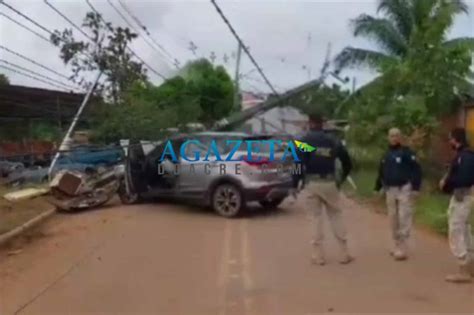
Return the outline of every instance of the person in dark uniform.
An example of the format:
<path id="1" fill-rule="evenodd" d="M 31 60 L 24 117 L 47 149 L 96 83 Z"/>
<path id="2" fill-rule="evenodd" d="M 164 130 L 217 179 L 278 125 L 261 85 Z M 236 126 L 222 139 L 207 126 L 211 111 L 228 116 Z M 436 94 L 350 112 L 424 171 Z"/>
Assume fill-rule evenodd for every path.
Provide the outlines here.
<path id="1" fill-rule="evenodd" d="M 474 251 L 471 233 L 471 227 L 469 223 L 469 217 L 474 205 L 473 189 L 474 185 L 474 151 L 468 147 L 465 130 L 462 128 L 455 128 L 450 134 L 450 143 L 453 149 L 456 150 L 456 155 L 452 161 L 448 172 L 444 178 L 440 181 L 440 189 L 447 193 L 452 194 L 448 210 L 449 234 L 449 243 L 451 251 L 458 261 L 459 267 L 459 271 L 446 277 L 447 282 L 462 283 L 471 282 L 474 274 Z"/>
<path id="2" fill-rule="evenodd" d="M 352 168 L 352 164 L 351 159 L 346 149 L 339 140 L 323 132 L 323 120 L 321 116 L 317 115 L 312 115 L 309 120 L 310 128 L 309 132 L 301 139 L 301 141 L 315 148 L 314 152 L 304 152 L 302 155 L 302 161 L 305 172 L 305 178 L 308 182 L 306 186 L 308 200 L 307 204 L 311 206 L 311 210 L 314 218 L 314 237 L 312 241 L 313 249 L 311 259 L 314 264 L 323 265 L 326 263 L 323 246 L 324 233 L 323 220 L 323 212 L 326 212 L 333 232 L 340 246 L 342 255 L 339 263 L 347 264 L 355 260 L 350 254 L 348 249 L 346 228 L 343 219 L 339 188 L 342 183 L 349 174 Z M 342 165 L 342 175 L 340 179 L 336 181 L 336 159 L 339 159 Z"/>
<path id="3" fill-rule="evenodd" d="M 390 222 L 392 238 L 394 243 L 394 247 L 389 253 L 397 260 L 407 260 L 407 242 L 411 232 L 413 216 L 413 194 L 419 192 L 422 178 L 421 167 L 417 161 L 416 156 L 409 148 L 401 144 L 402 138 L 401 131 L 397 128 L 391 128 L 388 135 L 389 148 L 382 158 L 380 164 L 379 171 L 375 186 L 376 191 L 384 190 L 386 197 L 386 203 Z"/>

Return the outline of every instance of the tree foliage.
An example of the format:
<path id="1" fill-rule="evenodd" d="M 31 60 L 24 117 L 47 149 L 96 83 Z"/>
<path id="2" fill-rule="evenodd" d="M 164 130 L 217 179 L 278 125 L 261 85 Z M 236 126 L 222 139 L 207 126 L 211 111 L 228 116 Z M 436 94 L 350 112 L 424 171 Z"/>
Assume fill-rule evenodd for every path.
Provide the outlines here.
<path id="1" fill-rule="evenodd" d="M 170 133 L 172 128 L 187 129 L 189 123 L 201 123 L 207 126 L 212 126 L 214 122 L 229 114 L 232 108 L 233 90 L 230 78 L 222 67 L 215 67 L 206 60 L 198 60 L 188 64 L 180 75 L 166 81 L 159 87 L 147 82 L 137 82 L 125 93 L 120 106 L 106 106 L 98 116 L 99 117 L 95 133 L 98 138 L 104 141 L 113 141 L 121 138 L 146 139 L 155 140 Z"/>
<path id="2" fill-rule="evenodd" d="M 465 47 L 474 48 L 474 38 L 466 38 L 451 40 L 447 40 L 448 32 L 453 24 L 455 16 L 460 13 L 468 13 L 467 5 L 461 0 L 379 0 L 377 13 L 381 13 L 384 17 L 374 17 L 366 14 L 362 14 L 351 22 L 354 36 L 367 38 L 378 46 L 378 51 L 350 47 L 346 47 L 335 59 L 337 68 L 342 69 L 347 67 L 364 65 L 382 72 L 385 66 L 394 65 L 419 52 L 419 44 L 434 44 L 448 50 L 453 47 L 453 42 Z"/>
<path id="3" fill-rule="evenodd" d="M 364 14 L 352 21 L 354 36 L 366 37 L 380 48 L 376 51 L 347 47 L 336 57 L 336 66 L 341 69 L 353 66 L 367 66 L 378 71 L 380 76 L 345 103 L 350 112 L 352 137 L 360 143 L 373 144 L 384 138 L 387 129 L 395 125 L 400 127 L 410 134 L 421 131 L 428 136 L 435 126 L 436 118 L 453 112 L 463 100 L 464 94 L 471 88 L 467 78 L 470 74 L 471 54 L 474 49 L 474 38 L 466 38 L 448 39 L 447 36 L 457 14 L 467 13 L 467 7 L 463 1 L 433 0 L 379 0 L 378 11 L 383 17 L 374 17 Z"/>
<path id="4" fill-rule="evenodd" d="M 142 62 L 134 60 L 131 54 L 127 49 L 130 44 L 138 35 L 132 32 L 128 28 L 114 27 L 110 22 L 105 22 L 100 14 L 93 12 L 88 12 L 85 17 L 82 25 L 85 29 L 89 39 L 88 41 L 79 40 L 74 35 L 72 29 L 65 29 L 61 32 L 57 30 L 51 35 L 51 42 L 60 48 L 60 56 L 64 63 L 72 66 L 72 73 L 71 78 L 81 85 L 88 87 L 90 74 L 102 71 L 106 78 L 105 83 L 100 86 L 98 90 L 105 92 L 105 96 L 109 97 L 115 102 L 119 101 L 121 94 L 127 90 L 135 81 L 146 81 L 147 77 Z"/>
<path id="5" fill-rule="evenodd" d="M 233 105 L 234 89 L 232 79 L 226 71 L 224 67 L 220 66 L 215 66 L 206 59 L 200 59 L 189 63 L 185 66 L 181 74 L 185 81 L 189 93 L 196 96 L 200 109 L 200 113 L 197 120 L 207 126 L 211 126 L 214 122 L 227 116 L 232 110 Z"/>

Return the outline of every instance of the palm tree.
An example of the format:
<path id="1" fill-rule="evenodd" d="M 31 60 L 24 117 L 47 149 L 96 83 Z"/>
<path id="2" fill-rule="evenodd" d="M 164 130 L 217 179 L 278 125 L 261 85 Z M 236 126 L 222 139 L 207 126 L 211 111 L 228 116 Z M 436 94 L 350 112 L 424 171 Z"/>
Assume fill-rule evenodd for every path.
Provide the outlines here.
<path id="1" fill-rule="evenodd" d="M 447 34 L 454 21 L 455 16 L 462 13 L 468 14 L 468 8 L 463 0 L 379 0 L 377 13 L 382 13 L 384 17 L 373 17 L 364 13 L 351 22 L 353 29 L 354 37 L 364 37 L 375 42 L 379 49 L 377 51 L 351 47 L 347 47 L 335 58 L 335 63 L 338 70 L 353 66 L 366 66 L 378 70 L 384 65 L 392 65 L 404 60 L 418 48 L 417 44 L 426 34 L 430 35 L 430 44 L 434 42 L 445 49 L 457 48 L 463 46 L 474 51 L 474 38 L 466 37 L 447 40 Z"/>

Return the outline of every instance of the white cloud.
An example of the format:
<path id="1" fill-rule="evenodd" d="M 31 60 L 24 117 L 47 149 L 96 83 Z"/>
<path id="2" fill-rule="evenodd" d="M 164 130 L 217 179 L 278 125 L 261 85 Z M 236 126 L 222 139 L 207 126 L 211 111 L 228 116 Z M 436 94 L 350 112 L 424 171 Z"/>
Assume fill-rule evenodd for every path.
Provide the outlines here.
<path id="1" fill-rule="evenodd" d="M 370 43 L 353 37 L 348 22 L 361 13 L 375 14 L 375 1 L 242 1 L 229 1 L 219 0 L 219 4 L 270 79 L 280 91 L 303 83 L 309 76 L 301 67 L 306 64 L 312 68 L 312 78 L 317 77 L 325 57 L 327 44 L 332 43 L 332 57 L 347 45 L 371 47 Z M 190 59 L 192 55 L 188 48 L 191 40 L 198 46 L 197 54 L 208 56 L 212 50 L 217 54 L 218 62 L 222 62 L 224 54 L 231 55 L 236 49 L 237 43 L 209 1 L 130 1 L 122 0 L 147 27 L 155 39 L 177 58 L 183 62 Z M 57 49 L 2 17 L 0 17 L 1 44 L 33 58 L 62 73 L 69 74 L 68 70 L 59 59 Z M 50 29 L 62 29 L 70 26 L 41 0 L 8 0 L 5 1 Z M 131 47 L 144 59 L 155 68 L 165 73 L 170 73 L 171 68 L 156 51 L 153 50 L 140 38 Z M 85 1 L 48 0 L 77 24 L 81 24 L 82 18 L 89 9 Z M 473 20 L 472 15 L 459 17 L 451 32 L 451 36 L 473 36 L 472 31 Z M 91 0 L 92 4 L 111 22 L 126 26 L 106 0 Z M 0 49 L 0 57 L 49 75 L 50 74 Z M 44 84 L 12 74 L 7 73 L 13 83 L 46 87 Z M 361 71 L 349 71 L 343 75 L 356 76 L 359 84 L 366 82 L 374 75 L 368 72 Z M 252 72 L 253 79 L 242 83 L 244 87 L 250 88 L 249 83 L 262 90 L 268 91 L 256 72 Z M 242 73 L 250 71 L 254 68 L 247 58 L 243 56 Z M 4 7 L 1 11 L 25 23 L 25 21 Z M 230 74 L 234 75 L 234 60 L 230 59 L 227 66 Z M 125 13 L 117 0 L 111 0 L 118 9 Z M 469 5 L 474 13 L 474 2 L 470 1 Z M 311 34 L 311 45 L 308 47 L 308 34 Z M 150 73 L 150 77 L 156 82 L 160 81 Z M 130 22 L 134 23 L 132 18 L 127 16 Z"/>

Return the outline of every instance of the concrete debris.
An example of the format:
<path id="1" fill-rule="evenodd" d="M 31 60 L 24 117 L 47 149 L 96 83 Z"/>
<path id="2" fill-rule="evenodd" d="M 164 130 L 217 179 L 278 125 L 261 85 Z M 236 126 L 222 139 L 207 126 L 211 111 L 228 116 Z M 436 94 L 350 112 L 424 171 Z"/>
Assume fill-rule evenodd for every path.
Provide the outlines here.
<path id="1" fill-rule="evenodd" d="M 55 205 L 58 209 L 65 211 L 71 211 L 96 207 L 104 204 L 110 200 L 117 191 L 124 174 L 121 166 L 100 169 L 97 173 L 87 174 L 75 171 L 62 171 L 58 172 L 50 183 L 51 193 L 50 202 Z"/>
<path id="2" fill-rule="evenodd" d="M 34 198 L 35 197 L 43 195 L 49 192 L 49 189 L 45 188 L 26 188 L 28 189 L 24 189 L 17 191 L 8 193 L 4 195 L 4 198 L 9 201 L 16 201 Z"/>

